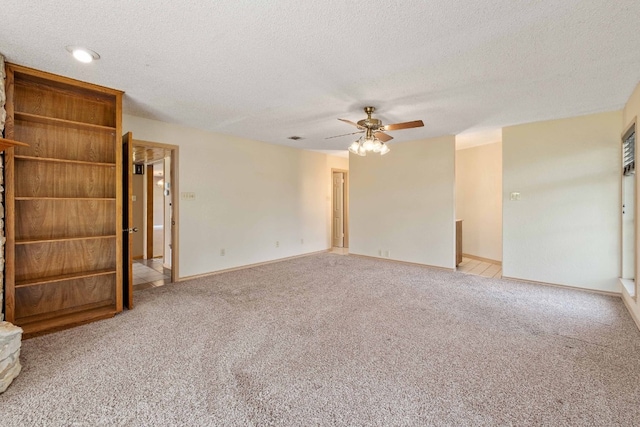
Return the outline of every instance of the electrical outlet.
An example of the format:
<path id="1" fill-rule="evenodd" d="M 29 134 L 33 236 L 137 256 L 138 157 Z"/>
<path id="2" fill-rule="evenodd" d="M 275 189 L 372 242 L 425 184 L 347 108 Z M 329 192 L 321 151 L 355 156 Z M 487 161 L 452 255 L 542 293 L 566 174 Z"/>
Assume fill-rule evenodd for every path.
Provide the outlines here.
<path id="1" fill-rule="evenodd" d="M 225 256 L 226 254 L 226 252 L 224 248 L 223 248 L 221 249 L 220 250 L 220 256 Z"/>
<path id="2" fill-rule="evenodd" d="M 302 245 L 303 243 L 304 245 L 304 239 L 303 238 L 300 240 Z"/>
<path id="3" fill-rule="evenodd" d="M 521 199 L 521 194 L 518 192 L 514 192 L 510 193 L 510 200 L 513 201 L 520 201 Z"/>
<path id="4" fill-rule="evenodd" d="M 275 243 L 275 247 L 278 248 L 279 246 L 279 241 L 276 241 Z"/>

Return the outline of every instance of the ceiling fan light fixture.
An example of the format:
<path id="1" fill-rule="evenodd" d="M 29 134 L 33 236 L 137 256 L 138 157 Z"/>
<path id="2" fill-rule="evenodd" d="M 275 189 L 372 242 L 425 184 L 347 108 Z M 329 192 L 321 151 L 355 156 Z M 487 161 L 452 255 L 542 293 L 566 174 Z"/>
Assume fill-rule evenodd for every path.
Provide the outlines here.
<path id="1" fill-rule="evenodd" d="M 325 138 L 326 139 L 351 135 L 358 133 L 367 133 L 356 141 L 352 143 L 348 149 L 350 152 L 364 157 L 368 152 L 372 152 L 384 155 L 391 151 L 385 143 L 394 138 L 384 132 L 421 127 L 425 126 L 422 120 L 416 120 L 408 122 L 397 123 L 383 126 L 381 120 L 370 117 L 375 110 L 373 106 L 366 106 L 363 111 L 368 115 L 366 119 L 361 120 L 356 123 L 345 119 L 337 119 L 356 127 L 360 130 L 349 134 L 338 135 L 333 137 Z"/>
<path id="2" fill-rule="evenodd" d="M 367 152 L 372 151 L 373 151 L 375 145 L 374 142 L 375 138 L 371 138 L 367 137 L 363 142 L 363 147 Z"/>
<path id="3" fill-rule="evenodd" d="M 351 144 L 348 149 L 352 153 L 361 156 L 366 156 L 366 154 L 371 152 L 376 153 L 383 155 L 389 152 L 390 150 L 386 144 L 375 137 L 367 137 L 363 136 Z"/>
<path id="4" fill-rule="evenodd" d="M 359 146 L 359 141 L 354 141 L 348 149 L 351 152 L 355 154 L 359 154 L 358 151 L 360 144 Z"/>

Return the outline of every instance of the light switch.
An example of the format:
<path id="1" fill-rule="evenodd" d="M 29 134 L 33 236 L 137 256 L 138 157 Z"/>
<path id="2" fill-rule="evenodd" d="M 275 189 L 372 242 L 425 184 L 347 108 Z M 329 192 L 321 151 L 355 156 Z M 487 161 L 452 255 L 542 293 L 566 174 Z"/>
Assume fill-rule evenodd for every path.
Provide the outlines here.
<path id="1" fill-rule="evenodd" d="M 132 200 L 133 202 L 137 201 L 137 199 L 136 195 L 132 195 Z"/>
<path id="2" fill-rule="evenodd" d="M 510 193 L 510 200 L 513 201 L 520 201 L 521 199 L 521 194 L 518 192 L 514 192 Z"/>

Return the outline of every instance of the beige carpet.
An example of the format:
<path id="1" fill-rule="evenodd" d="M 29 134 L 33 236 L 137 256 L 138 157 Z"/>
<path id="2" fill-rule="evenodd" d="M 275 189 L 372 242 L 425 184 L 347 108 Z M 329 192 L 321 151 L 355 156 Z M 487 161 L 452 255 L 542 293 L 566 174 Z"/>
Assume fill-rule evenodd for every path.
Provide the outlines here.
<path id="1" fill-rule="evenodd" d="M 525 284 L 355 257 L 323 254 L 138 292 L 136 309 L 108 320 L 23 342 L 23 372 L 0 399 L 0 426 L 423 426 L 566 425 L 587 426 L 640 425 L 640 335 L 619 298 L 551 287 Z"/>

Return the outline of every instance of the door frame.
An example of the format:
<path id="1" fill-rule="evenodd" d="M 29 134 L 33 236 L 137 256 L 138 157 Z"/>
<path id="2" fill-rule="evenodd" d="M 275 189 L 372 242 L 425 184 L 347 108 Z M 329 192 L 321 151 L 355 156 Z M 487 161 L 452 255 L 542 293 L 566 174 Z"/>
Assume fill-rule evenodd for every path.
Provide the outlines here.
<path id="1" fill-rule="evenodd" d="M 154 179 L 153 172 L 154 167 L 151 163 L 146 166 L 146 202 L 145 209 L 146 219 L 145 242 L 145 251 L 146 259 L 153 258 L 153 203 Z"/>
<path id="2" fill-rule="evenodd" d="M 333 173 L 344 173 L 343 194 L 343 227 L 344 233 L 343 248 L 349 248 L 349 203 L 348 205 L 349 197 L 349 179 L 348 170 L 335 168 L 331 168 L 330 176 L 331 196 L 331 218 L 330 223 L 331 233 L 330 248 L 333 247 L 334 236 L 333 217 L 334 203 L 333 190 Z"/>
<path id="3" fill-rule="evenodd" d="M 118 310 L 122 311 L 124 307 L 132 310 L 134 306 L 133 299 L 132 248 L 133 216 L 132 204 L 133 186 L 132 181 L 133 175 L 132 148 L 133 150 L 132 136 L 132 132 L 126 132 L 122 137 L 122 143 L 120 147 L 119 153 L 121 157 L 120 184 L 116 186 L 121 193 L 121 208 L 116 214 L 121 225 L 118 228 L 118 234 L 121 236 L 120 243 L 117 243 L 117 251 L 118 262 L 122 263 L 121 273 L 118 278 L 118 286 L 121 287 L 121 301 L 118 305 Z"/>
<path id="4" fill-rule="evenodd" d="M 165 226 L 171 226 L 171 282 L 174 283 L 179 280 L 179 195 L 179 146 L 176 145 L 142 140 L 132 137 L 133 147 L 158 148 L 164 149 L 170 152 L 171 166 L 170 171 L 171 187 L 170 192 L 172 212 L 172 217 L 165 222 Z"/>

